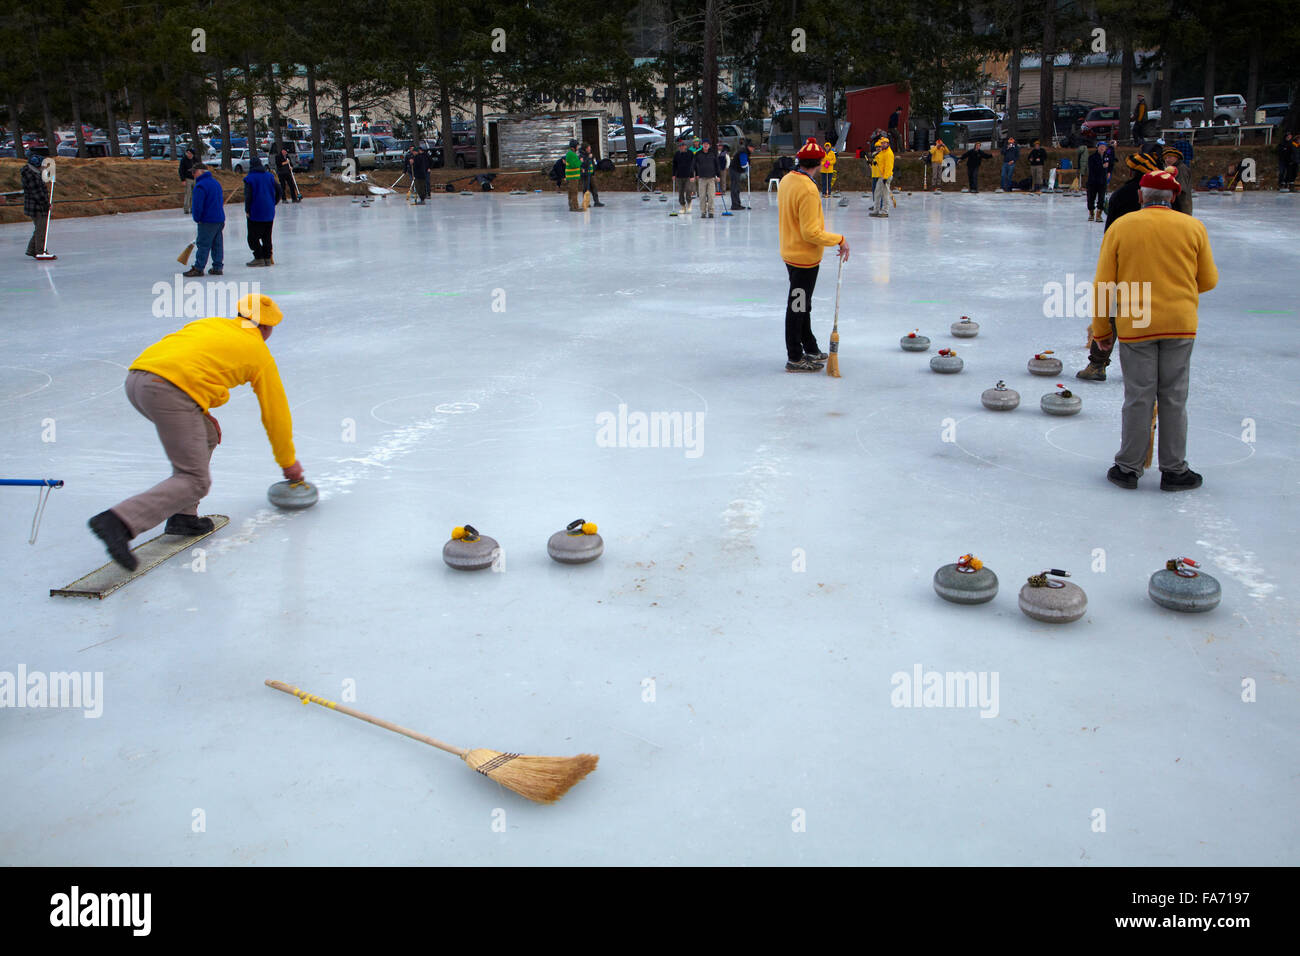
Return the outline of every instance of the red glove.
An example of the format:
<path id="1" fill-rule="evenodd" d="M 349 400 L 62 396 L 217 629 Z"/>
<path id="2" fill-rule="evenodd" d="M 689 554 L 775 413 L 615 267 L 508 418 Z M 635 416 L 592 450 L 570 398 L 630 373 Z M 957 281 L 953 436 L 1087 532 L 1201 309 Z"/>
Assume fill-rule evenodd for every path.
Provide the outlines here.
<path id="1" fill-rule="evenodd" d="M 205 413 L 205 417 L 210 421 L 216 430 L 217 434 L 217 444 L 219 445 L 222 440 L 222 432 L 219 423 L 215 417 L 210 414 Z"/>
<path id="2" fill-rule="evenodd" d="M 298 482 L 303 480 L 304 476 L 303 466 L 296 460 L 292 465 L 282 469 L 282 473 L 285 478 L 291 481 Z"/>

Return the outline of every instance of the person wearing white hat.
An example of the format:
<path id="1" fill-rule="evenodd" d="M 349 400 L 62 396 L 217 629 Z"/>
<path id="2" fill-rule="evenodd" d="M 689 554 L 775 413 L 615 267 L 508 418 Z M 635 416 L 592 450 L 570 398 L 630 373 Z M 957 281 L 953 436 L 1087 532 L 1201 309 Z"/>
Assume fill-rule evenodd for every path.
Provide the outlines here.
<path id="1" fill-rule="evenodd" d="M 276 461 L 286 479 L 301 482 L 304 470 L 295 456 L 289 407 L 276 363 L 265 342 L 284 315 L 273 299 L 265 295 L 247 295 L 238 300 L 235 318 L 213 317 L 193 321 L 147 348 L 130 366 L 125 385 L 126 396 L 138 412 L 153 423 L 173 469 L 172 475 L 148 490 L 130 498 L 91 518 L 88 526 L 102 540 L 114 560 L 129 571 L 138 565 L 128 542 L 166 518 L 166 534 L 200 534 L 212 531 L 212 520 L 198 517 L 198 502 L 210 491 L 210 458 L 221 439 L 221 427 L 209 411 L 228 402 L 231 388 L 251 384 L 261 406 L 261 417 Z"/>

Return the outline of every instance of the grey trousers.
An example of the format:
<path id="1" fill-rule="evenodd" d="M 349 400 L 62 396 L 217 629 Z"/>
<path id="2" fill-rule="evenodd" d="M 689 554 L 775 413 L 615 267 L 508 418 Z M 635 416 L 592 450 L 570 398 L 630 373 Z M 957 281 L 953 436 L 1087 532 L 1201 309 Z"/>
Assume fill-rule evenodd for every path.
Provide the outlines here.
<path id="1" fill-rule="evenodd" d="M 219 442 L 216 426 L 185 392 L 159 376 L 139 370 L 128 372 L 125 387 L 127 398 L 139 413 L 154 423 L 163 448 L 173 467 L 172 475 L 143 493 L 122 501 L 111 509 L 125 524 L 133 538 L 176 513 L 196 515 L 199 502 L 207 493 L 211 484 L 209 466 L 212 453 Z"/>
<path id="2" fill-rule="evenodd" d="M 890 183 L 888 179 L 882 178 L 877 178 L 874 185 L 873 206 L 872 212 L 888 215 L 890 196 Z"/>
<path id="3" fill-rule="evenodd" d="M 714 203 L 716 188 L 716 178 L 712 178 L 700 177 L 698 181 L 699 194 L 701 202 L 701 216 L 714 213 Z"/>
<path id="4" fill-rule="evenodd" d="M 1143 471 L 1153 412 L 1153 403 L 1158 402 L 1158 466 L 1162 473 L 1180 474 L 1189 468 L 1185 459 L 1187 428 L 1186 402 L 1189 388 L 1190 361 L 1194 339 L 1167 339 L 1133 344 L 1120 342 L 1118 347 L 1125 394 L 1122 410 L 1122 444 L 1114 462 L 1123 470 L 1140 476 Z"/>
<path id="5" fill-rule="evenodd" d="M 195 180 L 187 178 L 184 182 L 184 196 L 183 209 L 186 214 L 190 213 L 192 206 L 192 198 Z"/>
<path id="6" fill-rule="evenodd" d="M 32 218 L 34 228 L 32 236 L 27 247 L 26 254 L 30 256 L 46 253 L 45 242 L 48 226 L 47 221 L 50 213 L 48 209 Z"/>

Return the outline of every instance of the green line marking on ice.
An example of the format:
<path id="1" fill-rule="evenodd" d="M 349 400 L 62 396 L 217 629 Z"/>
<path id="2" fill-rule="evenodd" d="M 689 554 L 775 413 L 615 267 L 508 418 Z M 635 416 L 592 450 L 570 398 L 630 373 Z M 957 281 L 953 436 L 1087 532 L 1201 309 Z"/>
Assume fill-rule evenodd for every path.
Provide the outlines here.
<path id="1" fill-rule="evenodd" d="M 25 293 L 38 291 L 31 288 L 11 288 L 9 289 L 5 289 L 4 291 L 12 293 Z"/>
<path id="2" fill-rule="evenodd" d="M 1248 310 L 1248 313 L 1255 314 L 1291 314 L 1291 310 Z"/>

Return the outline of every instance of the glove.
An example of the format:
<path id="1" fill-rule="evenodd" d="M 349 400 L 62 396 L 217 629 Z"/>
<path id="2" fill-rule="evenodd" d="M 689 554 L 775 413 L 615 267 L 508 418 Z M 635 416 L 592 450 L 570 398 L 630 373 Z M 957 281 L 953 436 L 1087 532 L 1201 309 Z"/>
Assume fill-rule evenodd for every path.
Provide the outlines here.
<path id="1" fill-rule="evenodd" d="M 210 421 L 216 430 L 217 434 L 217 445 L 221 444 L 222 436 L 221 428 L 216 418 L 210 414 L 205 413 L 205 417 Z"/>
<path id="2" fill-rule="evenodd" d="M 304 473 L 302 465 L 296 460 L 292 465 L 282 469 L 283 476 L 288 480 L 296 482 L 302 481 L 304 477 Z"/>

